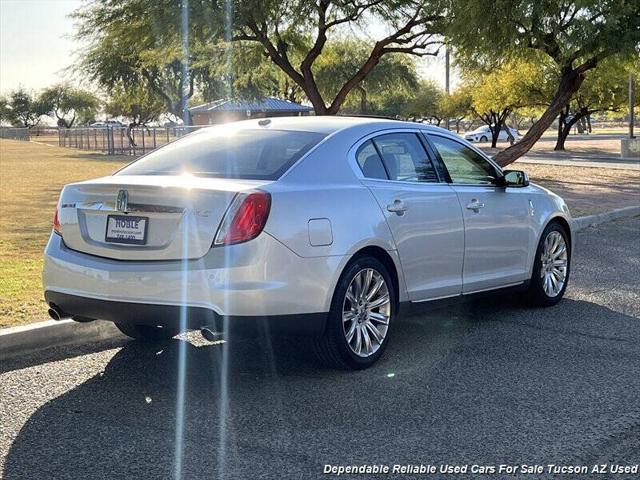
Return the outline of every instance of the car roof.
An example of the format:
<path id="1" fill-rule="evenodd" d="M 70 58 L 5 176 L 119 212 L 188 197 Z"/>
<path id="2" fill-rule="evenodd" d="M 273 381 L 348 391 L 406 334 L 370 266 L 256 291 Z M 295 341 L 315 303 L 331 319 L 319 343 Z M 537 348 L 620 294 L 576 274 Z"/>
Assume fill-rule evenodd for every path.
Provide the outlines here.
<path id="1" fill-rule="evenodd" d="M 392 128 L 418 128 L 441 132 L 446 130 L 433 126 L 419 123 L 372 117 L 338 116 L 303 116 L 301 117 L 275 117 L 249 120 L 230 123 L 225 125 L 226 128 L 240 129 L 251 129 L 260 128 L 279 130 L 304 131 L 321 133 L 329 135 L 335 132 L 353 127 L 371 125 L 379 129 Z"/>

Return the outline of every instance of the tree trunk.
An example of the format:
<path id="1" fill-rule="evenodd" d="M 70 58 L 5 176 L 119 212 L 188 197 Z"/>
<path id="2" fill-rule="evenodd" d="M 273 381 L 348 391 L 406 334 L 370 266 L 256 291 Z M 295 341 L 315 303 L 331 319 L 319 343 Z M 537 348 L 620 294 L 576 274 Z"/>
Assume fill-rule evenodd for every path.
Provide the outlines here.
<path id="1" fill-rule="evenodd" d="M 579 126 L 578 131 L 579 129 L 579 133 L 583 133 L 587 132 L 588 134 L 588 128 L 587 124 L 586 119 L 585 117 L 582 117 L 579 122 L 578 124 Z"/>
<path id="2" fill-rule="evenodd" d="M 591 134 L 592 132 L 591 115 L 592 114 L 588 114 L 586 117 L 587 126 L 588 130 L 588 133 Z"/>
<path id="3" fill-rule="evenodd" d="M 567 128 L 567 123 L 566 119 L 568 118 L 570 106 L 568 103 L 560 112 L 558 118 L 558 122 L 557 141 L 554 150 L 558 151 L 560 150 L 564 150 L 564 146 L 566 138 L 570 132 L 570 128 L 571 127 Z"/>
<path id="4" fill-rule="evenodd" d="M 565 141 L 569 134 L 573 124 L 569 123 L 564 125 L 563 127 L 559 129 L 558 134 L 557 140 L 556 144 L 554 148 L 555 151 L 565 151 Z"/>
<path id="5" fill-rule="evenodd" d="M 364 114 L 363 115 L 367 113 L 367 92 L 361 85 L 355 88 L 359 92 L 360 96 L 360 114 Z"/>
<path id="6" fill-rule="evenodd" d="M 557 151 L 561 150 L 565 150 L 565 142 L 571 131 L 571 130 L 576 123 L 584 122 L 587 113 L 583 111 L 577 111 L 574 115 L 570 122 L 565 121 L 564 125 L 561 131 L 559 129 L 558 136 L 556 145 L 553 149 Z"/>
<path id="7" fill-rule="evenodd" d="M 128 126 L 126 132 L 127 138 L 128 136 L 129 146 L 132 147 L 137 147 L 137 145 L 134 140 L 133 138 L 132 131 L 137 125 L 137 123 L 135 122 L 131 122 Z"/>
<path id="8" fill-rule="evenodd" d="M 491 111 L 492 123 L 493 126 L 490 125 L 490 130 L 492 134 L 492 141 L 491 148 L 496 148 L 502 126 L 502 121 L 499 115 Z"/>
<path id="9" fill-rule="evenodd" d="M 499 138 L 499 134 L 501 130 L 501 126 L 497 125 L 496 125 L 491 129 L 492 135 L 492 141 L 491 148 L 497 148 L 497 143 Z"/>
<path id="10" fill-rule="evenodd" d="M 536 123 L 519 142 L 500 152 L 493 159 L 503 167 L 514 162 L 529 151 L 553 122 L 561 111 L 571 99 L 574 94 L 580 87 L 584 79 L 584 74 L 571 70 L 566 69 L 562 75 L 560 83 L 549 106 Z"/>

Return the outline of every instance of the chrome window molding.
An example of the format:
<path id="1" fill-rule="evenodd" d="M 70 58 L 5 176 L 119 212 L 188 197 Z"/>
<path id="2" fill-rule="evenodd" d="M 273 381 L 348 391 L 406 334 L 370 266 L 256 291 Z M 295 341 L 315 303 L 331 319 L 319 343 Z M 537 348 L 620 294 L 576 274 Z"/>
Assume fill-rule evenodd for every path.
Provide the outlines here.
<path id="1" fill-rule="evenodd" d="M 430 161 L 438 178 L 438 182 L 425 182 L 406 180 L 398 180 L 371 178 L 364 176 L 361 168 L 357 161 L 356 154 L 360 147 L 366 142 L 382 135 L 397 133 L 415 133 L 418 137 L 418 141 L 422 144 L 421 134 L 426 130 L 418 128 L 388 128 L 375 131 L 364 136 L 357 140 L 348 151 L 347 155 L 347 159 L 350 166 L 357 178 L 362 181 L 369 181 L 384 182 L 396 184 L 429 185 L 447 185 L 446 179 L 442 178 L 426 145 L 422 145 L 428 160 Z"/>

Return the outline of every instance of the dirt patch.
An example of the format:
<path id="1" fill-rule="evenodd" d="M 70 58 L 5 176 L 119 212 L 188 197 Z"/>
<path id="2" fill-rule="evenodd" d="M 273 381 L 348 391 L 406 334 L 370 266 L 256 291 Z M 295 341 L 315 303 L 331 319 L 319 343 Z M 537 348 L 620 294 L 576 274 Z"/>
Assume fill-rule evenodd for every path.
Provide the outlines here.
<path id="1" fill-rule="evenodd" d="M 516 167 L 524 170 L 529 174 L 531 181 L 551 190 L 564 198 L 568 205 L 574 217 L 593 214 L 633 205 L 640 205 L 640 171 L 635 170 L 610 169 L 599 167 L 578 167 L 534 164 L 522 162 L 518 162 Z"/>
<path id="2" fill-rule="evenodd" d="M 556 144 L 556 138 L 551 136 L 544 136 L 538 140 L 529 152 L 529 155 L 538 155 L 553 158 L 560 158 L 565 159 L 573 156 L 582 157 L 591 157 L 595 158 L 602 157 L 620 157 L 621 153 L 621 137 L 604 135 L 603 136 L 593 135 L 588 137 L 584 136 L 568 137 L 566 141 L 564 151 L 553 151 Z M 490 143 L 479 143 L 476 145 L 489 155 L 492 156 L 505 149 L 510 145 L 506 142 L 500 142 L 497 149 L 490 148 Z"/>

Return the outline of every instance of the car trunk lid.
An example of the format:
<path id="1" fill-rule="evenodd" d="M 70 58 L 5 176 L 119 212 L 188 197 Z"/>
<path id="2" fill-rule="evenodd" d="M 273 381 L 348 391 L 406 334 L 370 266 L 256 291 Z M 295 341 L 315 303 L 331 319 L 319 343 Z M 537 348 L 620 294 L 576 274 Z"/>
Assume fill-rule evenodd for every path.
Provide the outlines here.
<path id="1" fill-rule="evenodd" d="M 82 252 L 103 257 L 121 260 L 162 260 L 193 259 L 202 257 L 210 250 L 218 227 L 229 205 L 238 192 L 253 190 L 266 185 L 270 181 L 224 179 L 197 177 L 187 175 L 173 176 L 133 176 L 117 175 L 69 185 L 63 189 L 59 206 L 59 217 L 61 232 L 65 243 L 69 248 Z"/>

